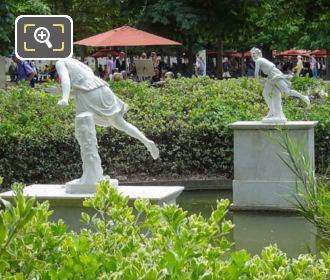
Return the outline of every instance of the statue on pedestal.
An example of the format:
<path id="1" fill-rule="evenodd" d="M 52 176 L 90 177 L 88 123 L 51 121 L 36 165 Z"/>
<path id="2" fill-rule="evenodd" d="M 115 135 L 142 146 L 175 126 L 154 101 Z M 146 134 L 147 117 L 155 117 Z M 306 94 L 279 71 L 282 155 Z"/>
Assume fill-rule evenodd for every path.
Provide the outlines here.
<path id="1" fill-rule="evenodd" d="M 284 115 L 283 111 L 282 106 L 281 94 L 283 93 L 292 96 L 298 97 L 308 105 L 310 104 L 309 98 L 290 88 L 291 84 L 290 80 L 293 76 L 283 74 L 272 62 L 262 57 L 261 49 L 256 48 L 251 48 L 251 56 L 255 63 L 255 76 L 258 81 L 264 85 L 263 96 L 269 108 L 269 111 L 267 115 L 263 120 L 263 122 L 286 122 L 287 120 Z M 260 71 L 267 76 L 267 80 L 259 79 L 259 78 Z"/>
<path id="2" fill-rule="evenodd" d="M 83 174 L 81 178 L 70 182 L 69 192 L 75 192 L 74 186 L 81 189 L 88 189 L 89 186 L 96 185 L 103 177 L 103 171 L 101 165 L 101 161 L 98 153 L 95 126 L 96 125 L 107 127 L 112 126 L 141 141 L 146 147 L 154 159 L 159 158 L 159 150 L 153 141 L 148 139 L 144 134 L 133 125 L 124 120 L 124 115 L 129 106 L 116 96 L 109 87 L 107 82 L 95 76 L 92 70 L 86 65 L 76 59 L 68 58 L 56 62 L 56 69 L 61 82 L 62 92 L 62 98 L 57 104 L 62 107 L 67 106 L 70 94 L 70 89 L 75 96 L 76 108 L 76 136 L 81 148 L 81 154 L 83 162 Z"/>

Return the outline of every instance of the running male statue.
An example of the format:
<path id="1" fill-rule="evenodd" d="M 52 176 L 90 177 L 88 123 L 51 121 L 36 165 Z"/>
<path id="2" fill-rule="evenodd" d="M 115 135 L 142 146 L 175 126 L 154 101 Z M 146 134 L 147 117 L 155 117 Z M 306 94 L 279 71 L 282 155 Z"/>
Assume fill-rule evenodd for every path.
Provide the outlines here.
<path id="1" fill-rule="evenodd" d="M 80 179 L 75 180 L 75 184 L 82 185 L 86 184 L 89 185 L 97 184 L 99 180 L 103 180 L 103 172 L 98 152 L 95 131 L 95 125 L 107 127 L 112 126 L 141 141 L 146 147 L 154 159 L 159 158 L 159 150 L 153 141 L 146 138 L 144 134 L 133 125 L 124 120 L 124 115 L 129 106 L 116 96 L 105 81 L 95 76 L 92 70 L 86 65 L 75 59 L 69 58 L 61 60 L 56 63 L 56 69 L 61 82 L 62 94 L 62 98 L 57 104 L 62 107 L 69 105 L 68 104 L 71 89 L 75 95 L 76 111 L 76 137 L 80 145 L 83 164 L 83 175 Z"/>
<path id="2" fill-rule="evenodd" d="M 282 106 L 281 93 L 283 93 L 292 96 L 298 97 L 308 105 L 310 104 L 309 98 L 290 88 L 291 83 L 290 80 L 293 76 L 283 74 L 272 62 L 262 57 L 261 49 L 256 48 L 251 48 L 251 56 L 255 63 L 255 76 L 258 81 L 264 85 L 263 96 L 269 108 L 269 112 L 262 122 L 286 122 L 287 120 L 283 113 Z M 259 75 L 260 71 L 267 76 L 267 80 L 259 79 Z"/>

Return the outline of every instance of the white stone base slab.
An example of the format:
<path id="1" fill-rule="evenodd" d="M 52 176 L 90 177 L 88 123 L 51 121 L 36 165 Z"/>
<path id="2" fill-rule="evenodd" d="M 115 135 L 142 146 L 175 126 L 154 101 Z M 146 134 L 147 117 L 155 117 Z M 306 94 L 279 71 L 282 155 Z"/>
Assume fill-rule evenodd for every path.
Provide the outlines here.
<path id="1" fill-rule="evenodd" d="M 24 195 L 28 197 L 36 197 L 37 201 L 42 201 L 49 200 L 51 206 L 82 207 L 82 203 L 86 198 L 90 198 L 94 196 L 94 194 L 84 194 L 66 193 L 65 185 L 42 185 L 34 184 L 36 185 L 31 185 L 24 188 Z M 151 186 L 146 187 L 142 186 L 118 186 L 117 191 L 128 198 L 133 201 L 138 198 L 142 198 L 149 199 L 152 203 L 156 203 L 160 205 L 164 203 L 171 204 L 176 202 L 176 199 L 181 193 L 184 189 L 184 187 L 178 186 L 169 187 Z M 0 193 L 0 197 L 7 199 L 11 199 L 15 194 L 11 191 Z"/>
<path id="2" fill-rule="evenodd" d="M 96 193 L 96 190 L 97 184 L 91 185 L 83 185 L 79 183 L 79 179 L 75 179 L 65 184 L 66 193 L 71 194 L 87 194 L 87 193 L 91 194 Z M 118 188 L 118 186 L 119 184 L 117 179 L 107 179 L 112 187 Z"/>
<path id="3" fill-rule="evenodd" d="M 260 121 L 240 121 L 229 125 L 234 131 L 234 170 L 233 193 L 233 205 L 232 209 L 249 210 L 284 210 L 292 207 L 290 201 L 294 200 L 296 177 L 280 158 L 279 155 L 286 158 L 285 152 L 279 143 L 281 130 L 286 131 L 291 139 L 298 144 L 302 150 L 307 152 L 310 161 L 314 166 L 314 128 L 318 122 L 312 121 L 290 121 L 283 123 L 271 123 Z"/>
<path id="4" fill-rule="evenodd" d="M 24 188 L 24 195 L 28 197 L 35 197 L 40 202 L 48 200 L 50 205 L 50 209 L 53 213 L 49 220 L 57 222 L 61 218 L 68 227 L 68 229 L 78 232 L 86 226 L 81 221 L 81 215 L 83 211 L 91 216 L 96 214 L 95 210 L 91 208 L 87 208 L 83 206 L 83 201 L 94 196 L 94 194 L 69 194 L 65 192 L 66 185 L 32 185 Z M 148 199 L 153 203 L 162 206 L 164 203 L 169 204 L 176 204 L 176 199 L 184 189 L 184 187 L 178 186 L 160 187 L 162 186 L 118 186 L 117 190 L 124 196 L 129 197 L 129 203 L 131 206 L 137 198 L 143 198 Z M 7 192 L 0 193 L 0 197 L 8 200 L 12 199 L 14 194 L 11 190 Z"/>

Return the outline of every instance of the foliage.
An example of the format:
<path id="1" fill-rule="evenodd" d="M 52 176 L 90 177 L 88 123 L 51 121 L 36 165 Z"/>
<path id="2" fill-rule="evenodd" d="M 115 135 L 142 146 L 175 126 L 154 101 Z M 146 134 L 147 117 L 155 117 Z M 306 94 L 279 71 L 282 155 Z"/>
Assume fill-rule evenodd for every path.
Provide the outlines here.
<path id="1" fill-rule="evenodd" d="M 303 21 L 303 19 L 291 9 L 291 3 L 284 0 L 272 1 L 274 0 L 264 0 L 258 1 L 260 5 L 251 5 L 248 9 L 248 21 L 249 23 L 247 29 L 250 29 L 250 34 L 247 34 L 247 39 L 251 47 L 252 46 L 268 46 L 271 50 L 276 49 L 285 49 L 294 46 L 297 41 L 297 33 Z"/>
<path id="2" fill-rule="evenodd" d="M 321 245 L 323 242 L 328 249 L 330 245 L 330 184 L 327 178 L 317 178 L 315 175 L 313 163 L 309 160 L 308 151 L 304 151 L 304 149 L 300 147 L 299 143 L 295 143 L 289 136 L 288 134 L 284 132 L 281 137 L 281 141 L 280 143 L 285 152 L 286 158 L 281 155 L 279 156 L 282 160 L 290 169 L 297 178 L 295 200 L 294 202 L 295 206 L 305 218 L 317 227 L 318 231 L 317 232 L 321 239 Z"/>
<path id="3" fill-rule="evenodd" d="M 14 48 L 14 40 L 15 22 L 15 18 L 20 15 L 43 14 L 49 14 L 50 10 L 48 6 L 44 0 L 9 0 L 2 0 L 0 3 L 0 55 L 7 55 L 10 50 Z"/>
<path id="4" fill-rule="evenodd" d="M 221 81 L 206 78 L 201 78 L 169 80 L 164 88 L 154 88 L 145 83 L 135 83 L 131 81 L 115 82 L 111 84 L 113 91 L 131 106 L 125 118 L 140 129 L 150 138 L 156 142 L 160 149 L 160 159 L 154 162 L 145 148 L 136 140 L 112 128 L 98 129 L 98 140 L 100 153 L 105 173 L 111 176 L 145 174 L 152 176 L 163 176 L 179 174 L 186 176 L 193 174 L 218 175 L 233 176 L 233 134 L 228 124 L 240 120 L 260 120 L 268 112 L 261 94 L 262 88 L 254 79 L 232 79 Z M 79 147 L 74 138 L 74 107 L 71 101 L 69 108 L 63 109 L 56 107 L 58 97 L 25 87 L 15 87 L 6 91 L 0 91 L 0 173 L 4 174 L 6 187 L 17 180 L 32 183 L 64 182 L 81 175 L 81 163 Z M 284 108 L 287 118 L 291 120 L 315 120 L 320 122 L 315 129 L 316 162 L 318 172 L 323 173 L 329 163 L 329 153 L 330 101 L 329 97 L 315 99 L 308 109 L 301 101 L 291 98 L 284 98 Z M 325 91 L 329 92 L 328 85 L 321 84 Z M 294 85 L 301 85 L 298 78 Z"/>
<path id="5" fill-rule="evenodd" d="M 118 27 L 127 22 L 129 16 L 119 9 L 122 1 L 118 0 L 101 0 L 97 1 L 91 0 L 71 0 L 59 1 L 47 0 L 48 3 L 52 10 L 52 14 L 64 14 L 72 17 L 74 24 L 73 26 L 74 30 L 74 40 L 80 40 L 93 35 L 110 30 L 114 27 Z"/>
<path id="6" fill-rule="evenodd" d="M 33 199 L 25 199 L 19 190 L 13 203 L 5 202 L 5 209 L 0 211 L 1 218 L 0 229 L 0 243 L 1 249 L 0 274 L 1 278 L 10 279 L 146 279 L 271 279 L 328 279 L 329 275 L 330 258 L 329 253 L 323 251 L 321 260 L 311 255 L 301 255 L 296 259 L 290 259 L 275 246 L 266 247 L 259 256 L 252 257 L 244 250 L 229 253 L 232 244 L 225 238 L 234 226 L 224 218 L 229 204 L 228 200 L 219 201 L 210 218 L 206 219 L 200 215 L 189 215 L 176 205 L 165 205 L 161 207 L 144 200 L 135 200 L 133 208 L 128 205 L 128 199 L 121 196 L 105 182 L 99 186 L 96 196 L 84 202 L 86 207 L 93 207 L 97 213 L 93 216 L 82 213 L 82 220 L 87 227 L 79 233 L 67 231 L 67 227 L 61 220 L 55 223 L 47 221 L 51 213 L 48 209 L 48 202 L 36 205 Z M 11 237 L 8 233 L 18 221 L 23 221 Z M 26 213 L 32 213 L 27 218 Z"/>
<path id="7" fill-rule="evenodd" d="M 330 43 L 330 5 L 329 1 L 325 0 L 294 0 L 290 2 L 290 9 L 299 16 L 302 20 L 301 25 L 298 32 L 301 36 L 298 41 L 300 45 L 308 49 L 329 49 Z"/>

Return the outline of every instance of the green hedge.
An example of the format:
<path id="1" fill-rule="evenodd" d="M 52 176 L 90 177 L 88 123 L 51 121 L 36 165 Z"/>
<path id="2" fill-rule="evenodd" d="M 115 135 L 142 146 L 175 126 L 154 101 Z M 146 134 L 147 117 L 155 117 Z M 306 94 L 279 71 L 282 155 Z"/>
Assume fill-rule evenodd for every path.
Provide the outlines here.
<path id="1" fill-rule="evenodd" d="M 128 205 L 128 198 L 123 197 L 106 183 L 102 183 L 94 197 L 85 201 L 84 206 L 94 209 L 95 215 L 81 214 L 81 220 L 86 227 L 79 232 L 69 231 L 63 221 L 50 222 L 49 202 L 36 203 L 35 198 L 25 198 L 22 193 L 22 185 L 15 185 L 14 190 L 17 195 L 11 203 L 3 200 L 4 210 L 0 210 L 0 279 L 16 279 L 39 280 L 43 279 L 60 280 L 91 279 L 136 280 L 221 280 L 251 279 L 255 280 L 278 279 L 295 280 L 299 279 L 328 280 L 330 276 L 330 252 L 328 248 L 320 253 L 319 259 L 310 254 L 302 254 L 295 258 L 290 258 L 275 246 L 269 246 L 263 249 L 259 256 L 252 256 L 245 250 L 232 251 L 234 244 L 228 241 L 228 236 L 235 225 L 225 219 L 228 210 L 229 200 L 218 201 L 216 207 L 208 219 L 200 215 L 189 215 L 176 205 L 159 206 L 150 204 L 147 200 L 135 200 L 133 208 Z"/>
<path id="2" fill-rule="evenodd" d="M 118 82 L 111 84 L 112 89 L 131 106 L 126 118 L 157 143 L 161 152 L 161 158 L 154 162 L 144 147 L 139 142 L 112 128 L 98 129 L 99 148 L 105 173 L 112 175 L 132 175 L 146 174 L 154 176 L 177 174 L 188 176 L 193 174 L 220 175 L 231 177 L 233 173 L 233 141 L 232 130 L 227 127 L 229 123 L 239 120 L 259 120 L 268 112 L 261 94 L 263 88 L 253 79 L 232 79 L 219 81 L 206 78 L 182 78 L 176 80 L 172 80 L 163 88 L 153 88 L 145 83 L 137 84 L 131 81 Z M 41 183 L 62 182 L 81 175 L 81 163 L 78 145 L 74 138 L 74 103 L 62 110 L 56 106 L 59 97 L 50 95 L 41 90 L 34 90 L 24 87 L 16 87 L 9 90 L 0 91 L 0 172 L 5 178 L 5 186 L 15 181 L 30 183 L 37 182 Z M 316 80 L 303 78 L 293 80 L 294 87 L 304 91 L 308 88 L 313 99 L 311 107 L 307 108 L 301 101 L 291 98 L 284 98 L 284 108 L 287 118 L 291 120 L 316 120 L 320 123 L 316 128 L 315 140 L 316 148 L 316 162 L 318 171 L 322 173 L 329 164 L 330 97 L 319 97 L 329 91 L 330 85 Z"/>

